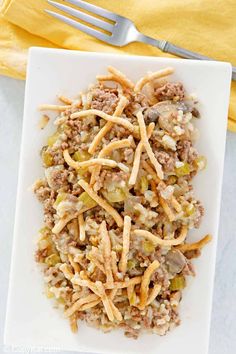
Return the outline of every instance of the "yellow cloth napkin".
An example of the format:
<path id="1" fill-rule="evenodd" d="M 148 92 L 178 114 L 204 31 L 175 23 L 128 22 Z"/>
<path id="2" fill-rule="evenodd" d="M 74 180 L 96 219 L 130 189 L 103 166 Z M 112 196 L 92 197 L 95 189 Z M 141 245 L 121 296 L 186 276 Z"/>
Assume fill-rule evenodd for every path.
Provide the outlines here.
<path id="1" fill-rule="evenodd" d="M 210 0 L 157 0 L 121 0 L 117 1 L 93 0 L 92 3 L 132 19 L 139 30 L 145 34 L 155 38 L 168 40 L 175 44 L 219 60 L 228 61 L 236 65 L 236 27 L 235 23 L 236 9 L 236 0 L 220 0 L 216 1 Z M 57 47 L 90 51 L 127 53 L 141 55 L 166 56 L 166 54 L 153 47 L 140 43 L 134 43 L 122 48 L 113 47 L 99 41 L 51 17 L 44 12 L 44 8 L 53 9 L 45 0 L 3 0 L 0 18 L 0 74 L 11 76 L 17 78 L 24 78 L 25 74 L 27 55 L 27 49 L 32 46 Z M 232 85 L 229 112 L 229 129 L 236 132 L 236 81 Z"/>

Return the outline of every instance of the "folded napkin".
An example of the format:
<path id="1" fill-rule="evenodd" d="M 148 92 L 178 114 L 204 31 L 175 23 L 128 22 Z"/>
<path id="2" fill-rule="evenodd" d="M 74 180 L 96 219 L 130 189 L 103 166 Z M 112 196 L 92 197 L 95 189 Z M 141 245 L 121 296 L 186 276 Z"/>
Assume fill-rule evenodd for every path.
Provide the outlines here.
<path id="1" fill-rule="evenodd" d="M 127 17 L 134 21 L 140 31 L 152 37 L 168 40 L 175 44 L 219 60 L 232 62 L 236 66 L 236 28 L 235 24 L 236 0 L 220 0 L 216 1 L 208 0 L 167 0 L 147 0 L 143 1 L 131 0 L 108 1 L 104 0 L 93 0 L 92 3 Z M 51 17 L 44 12 L 45 8 L 52 9 L 46 0 L 3 0 L 1 9 L 0 20 L 0 74 L 18 78 L 24 79 L 26 66 L 28 48 L 32 46 L 55 47 L 102 52 L 126 53 L 139 55 L 168 56 L 156 48 L 140 43 L 134 43 L 122 48 L 113 47 L 99 41 Z M 232 82 L 229 112 L 228 128 L 236 133 L 236 82 Z"/>

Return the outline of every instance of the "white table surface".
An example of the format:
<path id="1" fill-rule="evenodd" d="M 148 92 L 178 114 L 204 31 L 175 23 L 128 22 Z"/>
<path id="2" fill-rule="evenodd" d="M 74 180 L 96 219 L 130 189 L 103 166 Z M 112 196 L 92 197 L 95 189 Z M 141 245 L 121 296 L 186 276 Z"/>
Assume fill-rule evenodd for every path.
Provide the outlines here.
<path id="1" fill-rule="evenodd" d="M 219 237 L 216 272 L 211 329 L 209 354 L 236 354 L 236 348 L 236 244 L 236 138 L 236 134 L 228 133 L 227 140 L 223 187 Z M 23 348 L 3 348 L 3 336 L 8 285 L 12 242 L 17 181 L 23 110 L 24 88 L 24 82 L 0 76 L 0 187 L 0 219 L 1 223 L 0 242 L 0 354 L 5 350 L 9 353 L 14 352 L 23 352 Z"/>

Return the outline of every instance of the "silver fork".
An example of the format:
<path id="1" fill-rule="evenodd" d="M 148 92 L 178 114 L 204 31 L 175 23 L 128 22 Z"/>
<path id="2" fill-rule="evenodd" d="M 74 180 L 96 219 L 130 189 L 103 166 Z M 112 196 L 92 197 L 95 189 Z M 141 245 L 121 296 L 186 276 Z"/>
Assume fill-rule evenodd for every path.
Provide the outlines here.
<path id="1" fill-rule="evenodd" d="M 127 18 L 114 13 L 102 8 L 81 0 L 63 0 L 66 2 L 79 7 L 80 9 L 85 10 L 91 13 L 90 15 L 84 12 L 51 0 L 48 0 L 48 3 L 61 11 L 98 28 L 97 30 L 93 28 L 61 14 L 50 10 L 44 10 L 49 14 L 58 19 L 102 41 L 115 46 L 124 46 L 132 42 L 142 42 L 159 48 L 161 51 L 173 54 L 187 59 L 208 60 L 215 60 L 210 58 L 177 46 L 167 41 L 154 39 L 139 32 L 132 21 Z M 236 81 L 236 67 L 232 67 L 232 79 Z M 98 15 L 104 18 L 105 20 L 92 16 L 92 14 Z M 107 31 L 106 33 L 99 31 L 101 30 Z"/>

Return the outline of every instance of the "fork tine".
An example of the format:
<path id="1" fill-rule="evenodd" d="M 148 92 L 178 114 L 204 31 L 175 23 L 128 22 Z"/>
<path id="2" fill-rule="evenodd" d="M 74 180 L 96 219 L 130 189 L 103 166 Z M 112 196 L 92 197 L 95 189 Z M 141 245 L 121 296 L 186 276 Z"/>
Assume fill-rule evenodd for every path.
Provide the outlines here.
<path id="1" fill-rule="evenodd" d="M 92 28 L 78 22 L 67 17 L 57 13 L 50 10 L 45 10 L 45 12 L 56 18 L 61 21 L 82 31 L 101 40 L 102 41 L 108 41 L 109 38 L 110 37 L 105 34 Z"/>
<path id="2" fill-rule="evenodd" d="M 117 20 L 120 16 L 111 12 L 107 10 L 92 4 L 85 2 L 87 1 L 77 0 L 64 0 L 85 10 L 87 10 L 93 13 L 109 19 L 115 22 L 117 21 Z"/>
<path id="3" fill-rule="evenodd" d="M 54 1 L 48 0 L 48 3 L 53 6 L 64 12 L 65 12 L 79 19 L 91 24 L 108 31 L 112 33 L 113 25 L 105 21 L 101 20 L 97 18 L 70 7 L 56 2 Z"/>

